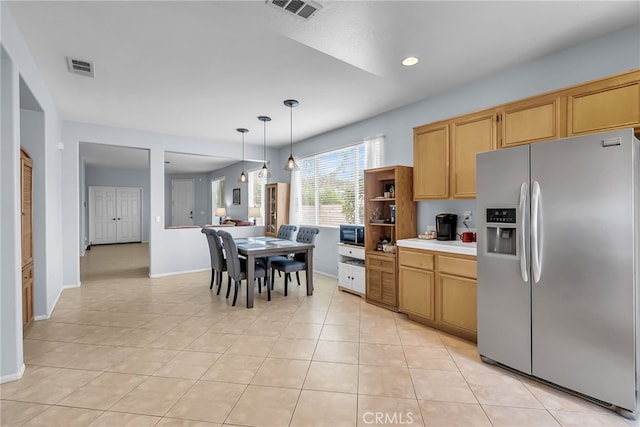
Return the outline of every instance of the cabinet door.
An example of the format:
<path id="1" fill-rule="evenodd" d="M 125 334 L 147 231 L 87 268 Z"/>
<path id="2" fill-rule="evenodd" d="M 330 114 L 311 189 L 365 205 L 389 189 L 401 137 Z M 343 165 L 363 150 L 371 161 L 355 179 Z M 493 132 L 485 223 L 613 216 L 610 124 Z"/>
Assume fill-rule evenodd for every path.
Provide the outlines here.
<path id="1" fill-rule="evenodd" d="M 414 130 L 414 168 L 413 172 L 414 194 L 414 200 L 445 199 L 449 197 L 449 127 L 447 123 L 420 127 Z"/>
<path id="2" fill-rule="evenodd" d="M 350 266 L 343 263 L 338 263 L 338 285 L 347 288 L 351 288 L 351 271 Z"/>
<path id="3" fill-rule="evenodd" d="M 504 106 L 501 110 L 500 118 L 501 144 L 502 148 L 530 143 L 561 138 L 565 135 L 561 102 L 561 96 L 553 95 L 515 103 Z"/>
<path id="4" fill-rule="evenodd" d="M 397 300 L 395 274 L 395 258 L 378 256 L 373 256 L 367 255 L 366 264 L 367 264 L 366 275 L 366 294 L 367 298 L 373 301 L 397 308 Z"/>
<path id="5" fill-rule="evenodd" d="M 640 73 L 620 76 L 578 87 L 568 95 L 568 135 L 570 136 L 628 127 L 636 127 L 640 124 L 640 78 Z"/>
<path id="6" fill-rule="evenodd" d="M 399 293 L 400 311 L 418 315 L 434 321 L 434 272 L 408 267 L 399 267 Z"/>
<path id="7" fill-rule="evenodd" d="M 365 285 L 365 270 L 363 267 L 353 266 L 351 268 L 351 289 L 356 292 L 363 294 L 365 294 L 366 290 Z"/>
<path id="8" fill-rule="evenodd" d="M 475 333 L 477 330 L 477 291 L 476 280 L 441 274 L 440 273 L 439 278 L 440 312 L 441 322 L 453 327 L 460 328 Z"/>
<path id="9" fill-rule="evenodd" d="M 265 186 L 265 203 L 266 201 L 265 210 L 265 236 L 275 237 L 277 233 L 277 184 L 269 184 Z"/>
<path id="10" fill-rule="evenodd" d="M 497 142 L 496 131 L 496 114 L 494 110 L 484 112 L 461 117 L 455 120 L 452 125 L 451 146 L 451 174 L 452 184 L 451 197 L 456 198 L 474 198 L 476 194 L 476 153 L 494 150 Z"/>

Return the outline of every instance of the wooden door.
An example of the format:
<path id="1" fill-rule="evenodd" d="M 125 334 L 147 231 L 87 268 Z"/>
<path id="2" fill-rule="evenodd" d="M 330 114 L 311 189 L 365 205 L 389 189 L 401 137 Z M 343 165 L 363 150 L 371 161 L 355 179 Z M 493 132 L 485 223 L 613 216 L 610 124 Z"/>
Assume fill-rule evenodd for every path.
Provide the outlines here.
<path id="1" fill-rule="evenodd" d="M 502 107 L 500 113 L 501 148 L 524 144 L 556 139 L 566 136 L 566 124 L 562 106 L 562 97 L 558 95 L 552 95 L 513 103 Z"/>
<path id="2" fill-rule="evenodd" d="M 25 150 L 21 149 L 21 212 L 22 281 L 22 301 L 23 323 L 23 332 L 29 328 L 34 317 L 33 312 L 33 163 L 31 158 Z"/>
<path id="3" fill-rule="evenodd" d="M 476 153 L 495 150 L 497 145 L 496 124 L 496 114 L 494 109 L 461 117 L 454 120 L 451 129 L 451 180 L 452 184 L 451 193 L 451 198 L 475 198 L 476 192 Z"/>
<path id="4" fill-rule="evenodd" d="M 414 129 L 414 157 L 413 186 L 414 200 L 445 199 L 449 197 L 449 127 L 447 123 L 437 123 L 433 125 L 424 126 Z"/>
<path id="5" fill-rule="evenodd" d="M 141 189 L 137 188 L 132 188 L 122 187 L 116 189 L 117 211 L 117 215 L 116 242 L 120 243 L 131 242 L 142 242 L 141 231 Z"/>

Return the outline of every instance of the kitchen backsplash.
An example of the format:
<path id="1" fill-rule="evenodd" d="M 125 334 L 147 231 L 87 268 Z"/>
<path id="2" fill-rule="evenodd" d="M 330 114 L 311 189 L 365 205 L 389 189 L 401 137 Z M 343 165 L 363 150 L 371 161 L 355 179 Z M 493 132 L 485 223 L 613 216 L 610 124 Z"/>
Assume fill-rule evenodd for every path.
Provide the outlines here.
<path id="1" fill-rule="evenodd" d="M 452 213 L 457 215 L 457 232 L 460 233 L 466 230 L 462 222 L 464 211 L 471 211 L 471 220 L 467 222 L 469 227 L 473 232 L 476 228 L 476 199 L 469 200 L 448 200 L 420 202 L 417 203 L 417 234 L 421 234 L 427 230 L 435 229 L 435 216 L 440 213 Z"/>

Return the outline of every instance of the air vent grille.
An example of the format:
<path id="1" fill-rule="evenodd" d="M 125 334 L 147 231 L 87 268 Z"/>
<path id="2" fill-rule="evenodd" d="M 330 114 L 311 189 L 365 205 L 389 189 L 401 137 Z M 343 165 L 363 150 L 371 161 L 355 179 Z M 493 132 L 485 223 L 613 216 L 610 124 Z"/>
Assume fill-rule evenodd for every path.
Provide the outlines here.
<path id="1" fill-rule="evenodd" d="M 93 63 L 88 61 L 70 57 L 66 57 L 69 70 L 72 73 L 90 77 L 94 78 L 94 68 Z"/>
<path id="2" fill-rule="evenodd" d="M 314 15 L 321 7 L 321 6 L 316 3 L 307 1 L 297 0 L 267 0 L 267 3 L 274 5 L 283 10 L 285 10 L 299 17 L 304 19 L 308 19 Z"/>

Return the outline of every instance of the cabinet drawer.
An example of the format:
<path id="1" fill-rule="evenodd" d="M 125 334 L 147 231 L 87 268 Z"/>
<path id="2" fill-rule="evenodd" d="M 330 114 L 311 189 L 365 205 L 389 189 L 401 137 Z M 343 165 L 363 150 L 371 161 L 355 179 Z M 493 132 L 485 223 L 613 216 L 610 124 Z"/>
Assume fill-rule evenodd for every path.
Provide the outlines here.
<path id="1" fill-rule="evenodd" d="M 366 266 L 369 268 L 373 268 L 377 270 L 385 270 L 395 272 L 395 258 L 376 256 L 370 255 L 366 257 Z"/>
<path id="2" fill-rule="evenodd" d="M 439 256 L 438 263 L 439 261 L 439 272 L 443 273 L 472 278 L 477 278 L 477 261 L 474 259 L 468 259 L 445 256 Z"/>
<path id="3" fill-rule="evenodd" d="M 365 253 L 364 248 L 349 246 L 341 245 L 339 246 L 338 247 L 338 254 L 344 256 L 360 259 L 365 259 Z"/>
<path id="4" fill-rule="evenodd" d="M 434 268 L 434 255 L 423 251 L 417 250 L 413 250 L 401 248 L 399 252 L 399 261 L 400 265 L 418 268 L 432 271 Z"/>

